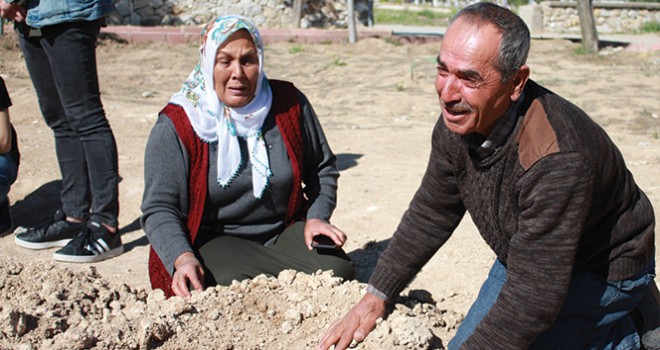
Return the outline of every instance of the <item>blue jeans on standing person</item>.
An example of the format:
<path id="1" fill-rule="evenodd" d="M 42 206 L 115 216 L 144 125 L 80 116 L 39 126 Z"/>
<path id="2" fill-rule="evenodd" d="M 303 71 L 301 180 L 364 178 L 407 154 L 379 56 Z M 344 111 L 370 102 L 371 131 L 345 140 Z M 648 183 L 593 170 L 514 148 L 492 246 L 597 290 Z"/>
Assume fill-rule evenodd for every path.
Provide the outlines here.
<path id="1" fill-rule="evenodd" d="M 38 97 L 41 111 L 46 123 L 54 131 L 56 152 L 62 177 L 62 210 L 68 217 L 92 219 L 112 227 L 117 225 L 118 210 L 118 163 L 116 142 L 101 103 L 96 61 L 96 43 L 102 20 L 89 21 L 78 21 L 45 26 L 39 30 L 19 29 L 19 44 L 24 54 L 27 67 Z"/>
<path id="2" fill-rule="evenodd" d="M 536 339 L 529 349 L 577 349 L 608 350 L 641 349 L 640 339 L 630 313 L 644 300 L 651 299 L 649 285 L 654 281 L 654 260 L 652 260 L 642 272 L 635 277 L 625 281 L 606 281 L 592 273 L 579 271 L 573 276 L 567 297 L 558 317 L 553 325 Z M 476 299 L 459 327 L 455 336 L 448 344 L 448 350 L 458 350 L 463 343 L 472 333 L 494 304 L 507 277 L 506 267 L 497 259 L 494 264 Z M 655 305 L 651 319 L 660 317 L 657 305 Z"/>
<path id="3" fill-rule="evenodd" d="M 18 167 L 18 162 L 11 154 L 0 154 L 0 234 L 3 234 L 12 228 L 12 223 L 9 205 L 9 201 L 7 196 L 10 190 L 11 186 L 15 181 L 17 177 Z"/>

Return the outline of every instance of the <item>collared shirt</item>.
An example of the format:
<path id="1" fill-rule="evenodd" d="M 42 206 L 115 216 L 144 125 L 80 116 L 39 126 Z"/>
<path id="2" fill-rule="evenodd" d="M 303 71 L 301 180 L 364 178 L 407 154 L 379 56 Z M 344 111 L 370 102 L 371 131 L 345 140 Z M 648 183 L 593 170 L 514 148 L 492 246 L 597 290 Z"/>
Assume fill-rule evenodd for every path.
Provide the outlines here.
<path id="1" fill-rule="evenodd" d="M 505 113 L 496 123 L 490 134 L 486 137 L 477 133 L 472 133 L 467 135 L 462 138 L 476 157 L 482 159 L 483 159 L 491 155 L 506 143 L 518 120 L 518 109 L 524 98 L 524 92 L 516 101 L 511 104 Z"/>

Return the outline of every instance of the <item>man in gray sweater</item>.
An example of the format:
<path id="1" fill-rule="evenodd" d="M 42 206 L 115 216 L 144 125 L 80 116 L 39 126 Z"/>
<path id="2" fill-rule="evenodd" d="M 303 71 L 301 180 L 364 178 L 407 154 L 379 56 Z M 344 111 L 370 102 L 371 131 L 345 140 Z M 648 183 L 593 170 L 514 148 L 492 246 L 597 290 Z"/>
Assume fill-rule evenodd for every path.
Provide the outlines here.
<path id="1" fill-rule="evenodd" d="M 654 297 L 654 213 L 650 201 L 635 183 L 619 151 L 603 130 L 579 108 L 529 79 L 530 68 L 525 64 L 530 44 L 529 30 L 520 18 L 508 10 L 490 3 L 478 3 L 466 7 L 452 19 L 443 41 L 439 56 L 436 85 L 442 112 L 433 133 L 430 160 L 420 186 L 369 281 L 368 294 L 325 333 L 317 349 L 345 349 L 353 340 L 361 342 L 385 314 L 387 303 L 397 296 L 451 235 L 467 210 L 484 239 L 498 257 L 476 300 L 449 345 L 448 349 L 640 349 L 640 335 L 658 327 L 660 317 L 658 302 Z"/>

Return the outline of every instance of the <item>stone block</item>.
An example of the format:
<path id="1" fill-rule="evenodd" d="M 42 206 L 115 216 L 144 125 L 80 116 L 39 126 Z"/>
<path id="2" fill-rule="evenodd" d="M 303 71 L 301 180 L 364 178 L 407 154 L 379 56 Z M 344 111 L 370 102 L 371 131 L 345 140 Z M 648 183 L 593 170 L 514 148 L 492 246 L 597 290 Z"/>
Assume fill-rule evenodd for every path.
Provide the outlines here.
<path id="1" fill-rule="evenodd" d="M 141 20 L 140 16 L 136 13 L 131 13 L 130 17 L 129 18 L 129 23 L 132 25 L 140 26 Z"/>
<path id="2" fill-rule="evenodd" d="M 122 0 L 115 3 L 115 11 L 121 15 L 123 17 L 129 16 L 131 12 L 131 8 L 129 3 L 128 0 Z"/>
<path id="3" fill-rule="evenodd" d="M 136 11 L 140 17 L 144 19 L 144 18 L 154 16 L 155 12 L 155 11 L 153 8 L 149 7 L 145 7 Z"/>
<path id="4" fill-rule="evenodd" d="M 519 7 L 519 15 L 527 25 L 529 29 L 532 34 L 538 33 L 542 33 L 544 31 L 543 24 L 543 8 L 539 5 L 531 4 L 529 5 L 524 5 Z"/>
<path id="5" fill-rule="evenodd" d="M 150 0 L 133 0 L 133 7 L 135 10 L 150 6 Z"/>

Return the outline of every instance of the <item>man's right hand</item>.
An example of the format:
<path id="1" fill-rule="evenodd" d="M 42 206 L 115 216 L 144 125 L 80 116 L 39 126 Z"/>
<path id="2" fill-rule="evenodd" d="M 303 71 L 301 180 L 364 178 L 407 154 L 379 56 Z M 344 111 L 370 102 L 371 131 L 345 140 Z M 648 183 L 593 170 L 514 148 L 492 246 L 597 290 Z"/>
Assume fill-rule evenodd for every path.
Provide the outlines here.
<path id="1" fill-rule="evenodd" d="M 201 264 L 192 252 L 185 252 L 176 259 L 174 264 L 175 270 L 174 274 L 172 277 L 172 282 L 171 287 L 175 295 L 187 298 L 191 296 L 188 284 L 189 281 L 192 285 L 194 289 L 199 291 L 203 290 L 204 270 Z"/>
<path id="2" fill-rule="evenodd" d="M 377 320 L 381 318 L 385 315 L 386 307 L 386 302 L 382 299 L 368 292 L 342 319 L 334 323 L 324 334 L 316 350 L 327 350 L 333 345 L 335 345 L 334 350 L 344 350 L 351 344 L 354 339 L 357 343 L 362 342 L 371 331 L 375 328 Z"/>
<path id="3" fill-rule="evenodd" d="M 22 22 L 25 18 L 27 13 L 27 9 L 23 6 L 16 3 L 7 3 L 3 0 L 0 0 L 0 17 L 18 22 Z"/>

